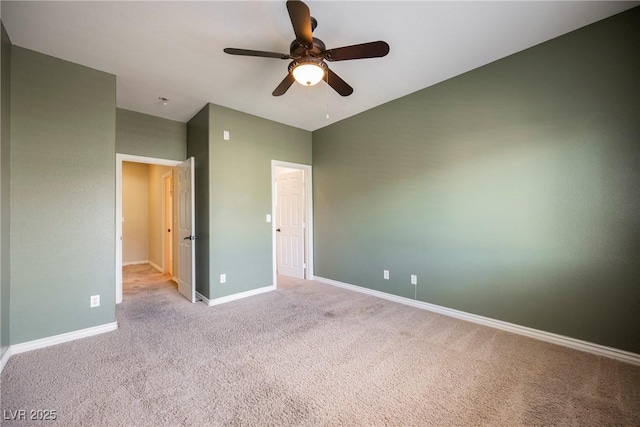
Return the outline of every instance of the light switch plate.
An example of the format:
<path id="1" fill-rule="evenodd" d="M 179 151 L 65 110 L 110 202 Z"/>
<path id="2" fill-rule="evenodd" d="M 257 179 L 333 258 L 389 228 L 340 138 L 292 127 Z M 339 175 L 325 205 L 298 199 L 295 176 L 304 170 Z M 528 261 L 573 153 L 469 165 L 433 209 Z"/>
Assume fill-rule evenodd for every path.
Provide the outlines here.
<path id="1" fill-rule="evenodd" d="M 272 219 L 271 214 L 266 214 L 266 221 L 267 223 L 271 223 Z"/>

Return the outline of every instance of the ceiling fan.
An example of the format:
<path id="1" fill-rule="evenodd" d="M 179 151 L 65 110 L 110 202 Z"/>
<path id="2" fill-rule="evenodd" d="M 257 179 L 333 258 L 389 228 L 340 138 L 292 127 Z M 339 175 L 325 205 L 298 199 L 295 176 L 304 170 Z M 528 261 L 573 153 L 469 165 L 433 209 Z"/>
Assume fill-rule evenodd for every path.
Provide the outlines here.
<path id="1" fill-rule="evenodd" d="M 286 5 L 292 24 L 296 38 L 291 44 L 289 54 L 233 48 L 225 48 L 224 52 L 228 54 L 283 59 L 293 59 L 288 68 L 288 74 L 272 93 L 273 96 L 281 96 L 288 90 L 295 81 L 305 86 L 312 86 L 323 80 L 342 96 L 350 96 L 353 92 L 353 88 L 327 67 L 326 61 L 337 61 L 383 57 L 389 53 L 389 45 L 383 41 L 378 41 L 330 49 L 326 49 L 325 45 L 320 39 L 313 37 L 312 33 L 317 25 L 316 19 L 311 17 L 309 8 L 304 2 L 297 0 L 288 0 Z"/>

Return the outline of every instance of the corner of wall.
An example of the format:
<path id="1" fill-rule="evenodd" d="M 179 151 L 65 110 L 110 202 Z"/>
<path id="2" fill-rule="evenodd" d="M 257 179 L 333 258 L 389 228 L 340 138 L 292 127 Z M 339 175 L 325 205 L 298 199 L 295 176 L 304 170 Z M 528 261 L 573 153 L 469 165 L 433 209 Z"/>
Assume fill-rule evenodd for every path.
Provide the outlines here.
<path id="1" fill-rule="evenodd" d="M 0 173 L 0 298 L 0 373 L 10 355 L 9 347 L 10 341 L 10 252 L 9 248 L 10 242 L 10 125 L 11 116 L 10 111 L 11 102 L 10 91 L 11 69 L 11 42 L 3 24 L 0 19 L 1 42 L 0 49 Z"/>
<path id="2" fill-rule="evenodd" d="M 13 45 L 11 52 L 11 225 L 11 299 L 10 344 L 14 345 L 115 321 L 115 170 L 114 166 L 115 146 L 116 79 L 114 75 Z M 98 309 L 89 307 L 90 295 L 101 295 L 102 304 Z M 75 161 L 69 162 L 67 157 L 51 153 L 73 153 Z M 51 241 L 59 242 L 54 252 L 50 248 Z M 33 269 L 33 260 L 40 261 L 39 268 Z M 52 122 L 57 130 L 51 133 Z"/>
<path id="3" fill-rule="evenodd" d="M 209 190 L 209 130 L 210 104 L 207 104 L 187 122 L 187 157 L 194 157 L 195 165 L 196 233 L 198 237 L 196 241 L 196 289 L 198 293 L 206 298 L 210 298 L 209 273 L 209 205 L 210 201 Z"/>

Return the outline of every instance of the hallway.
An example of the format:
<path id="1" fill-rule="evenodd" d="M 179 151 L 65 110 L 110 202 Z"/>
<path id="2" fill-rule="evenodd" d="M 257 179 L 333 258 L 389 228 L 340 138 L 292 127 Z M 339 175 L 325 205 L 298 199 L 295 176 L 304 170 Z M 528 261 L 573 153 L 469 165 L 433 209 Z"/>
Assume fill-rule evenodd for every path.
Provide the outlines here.
<path id="1" fill-rule="evenodd" d="M 177 292 L 177 287 L 176 283 L 172 281 L 170 275 L 159 271 L 148 264 L 138 264 L 123 266 L 123 299 L 133 298 L 146 297 L 169 292 Z"/>

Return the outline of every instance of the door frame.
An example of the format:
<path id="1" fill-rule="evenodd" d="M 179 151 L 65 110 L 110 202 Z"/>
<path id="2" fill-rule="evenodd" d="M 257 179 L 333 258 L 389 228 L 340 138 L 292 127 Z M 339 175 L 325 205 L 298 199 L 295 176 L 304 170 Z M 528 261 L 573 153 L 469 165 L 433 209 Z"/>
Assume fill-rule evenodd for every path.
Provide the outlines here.
<path id="1" fill-rule="evenodd" d="M 304 279 L 309 280 L 313 280 L 314 276 L 313 249 L 313 196 L 312 173 L 312 166 L 303 164 L 272 160 L 271 165 L 272 207 L 271 217 L 272 241 L 272 263 L 273 285 L 277 287 L 277 256 L 276 233 L 276 206 L 277 202 L 276 191 L 276 168 L 279 167 L 295 169 L 304 171 L 304 182 L 305 200 L 304 207 L 306 220 L 304 234 L 305 238 L 304 261 L 306 265 L 304 272 Z"/>
<path id="2" fill-rule="evenodd" d="M 138 163 L 152 164 L 164 166 L 177 166 L 181 161 L 140 156 L 116 153 L 116 185 L 115 234 L 114 238 L 115 244 L 115 289 L 116 305 L 122 302 L 122 218 L 122 164 L 124 161 Z"/>

